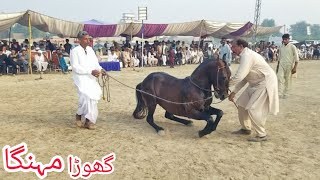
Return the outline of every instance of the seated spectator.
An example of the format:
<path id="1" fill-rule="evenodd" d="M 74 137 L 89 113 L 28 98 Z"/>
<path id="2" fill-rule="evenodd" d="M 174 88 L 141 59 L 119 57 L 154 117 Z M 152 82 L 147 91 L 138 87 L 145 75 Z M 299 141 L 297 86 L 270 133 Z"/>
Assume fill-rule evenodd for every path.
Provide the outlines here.
<path id="1" fill-rule="evenodd" d="M 13 49 L 17 52 L 19 52 L 21 50 L 21 46 L 19 44 L 16 40 L 17 39 L 14 39 L 12 40 L 11 49 Z"/>
<path id="2" fill-rule="evenodd" d="M 108 61 L 114 61 L 119 62 L 119 60 L 117 54 L 116 55 L 115 50 L 112 46 L 111 49 L 111 50 L 108 55 Z"/>
<path id="3" fill-rule="evenodd" d="M 11 53 L 11 51 L 7 50 L 7 46 L 5 45 L 2 46 L 2 51 L 5 55 L 6 53 L 7 58 Z"/>
<path id="4" fill-rule="evenodd" d="M 103 52 L 102 51 L 102 47 L 99 47 L 97 51 L 95 51 L 97 57 L 100 63 L 102 60 Z"/>
<path id="5" fill-rule="evenodd" d="M 151 66 L 157 66 L 158 62 L 158 59 L 156 57 L 156 52 L 154 51 L 154 47 L 153 49 L 152 47 L 150 52 L 148 52 L 148 57 L 146 58 L 148 58 L 147 62 L 148 60 L 148 65 Z"/>
<path id="6" fill-rule="evenodd" d="M 0 75 L 5 74 L 6 74 L 6 63 L 7 55 L 3 53 L 2 48 L 0 48 Z"/>
<path id="7" fill-rule="evenodd" d="M 61 52 L 59 53 L 58 54 L 60 67 L 62 71 L 64 74 L 68 73 L 68 65 L 67 65 L 62 53 Z"/>
<path id="8" fill-rule="evenodd" d="M 26 50 L 26 49 L 23 48 L 21 51 L 22 51 L 20 55 L 19 56 L 18 61 L 17 61 L 21 69 L 20 72 L 22 69 L 22 72 L 28 72 L 29 56 Z"/>
<path id="9" fill-rule="evenodd" d="M 136 67 L 138 67 L 140 63 L 139 56 L 139 52 L 133 51 L 131 55 L 131 60 L 132 60 L 131 64 L 132 62 L 131 66 Z"/>
<path id="10" fill-rule="evenodd" d="M 190 62 L 193 64 L 198 62 L 197 56 L 197 52 L 195 48 L 193 48 L 192 50 L 191 48 L 191 53 Z"/>
<path id="11" fill-rule="evenodd" d="M 186 48 L 186 54 L 185 52 L 186 55 L 185 60 L 186 58 L 186 63 L 191 64 L 192 60 L 192 55 L 191 51 L 187 46 Z"/>
<path id="12" fill-rule="evenodd" d="M 12 74 L 15 75 L 17 74 L 17 68 L 19 67 L 16 61 L 17 59 L 17 52 L 16 54 L 15 50 L 12 50 L 13 53 L 9 53 L 11 54 L 5 59 L 6 68 L 11 67 L 12 69 Z"/>
<path id="13" fill-rule="evenodd" d="M 9 57 L 14 61 L 16 62 L 18 58 L 18 54 L 16 50 L 14 48 L 13 50 L 12 48 L 11 53 L 8 57 Z"/>
<path id="14" fill-rule="evenodd" d="M 202 49 L 198 49 L 197 52 L 197 62 L 195 63 L 202 63 L 203 61 L 204 54 L 203 53 Z"/>
<path id="15" fill-rule="evenodd" d="M 131 53 L 129 48 L 127 47 L 125 47 L 125 51 L 123 53 L 123 59 L 124 67 L 131 67 L 132 65 L 131 60 L 132 62 L 131 57 Z"/>
<path id="16" fill-rule="evenodd" d="M 148 58 L 148 54 L 146 49 L 144 47 L 142 57 L 143 61 L 141 61 L 141 65 L 144 66 L 145 66 L 149 63 L 147 63 Z"/>
<path id="17" fill-rule="evenodd" d="M 35 59 L 33 64 L 37 67 L 37 71 L 41 72 L 46 71 L 48 64 L 49 63 L 45 61 L 44 55 L 43 55 L 41 50 L 39 49 L 37 49 L 37 54 L 35 55 Z"/>

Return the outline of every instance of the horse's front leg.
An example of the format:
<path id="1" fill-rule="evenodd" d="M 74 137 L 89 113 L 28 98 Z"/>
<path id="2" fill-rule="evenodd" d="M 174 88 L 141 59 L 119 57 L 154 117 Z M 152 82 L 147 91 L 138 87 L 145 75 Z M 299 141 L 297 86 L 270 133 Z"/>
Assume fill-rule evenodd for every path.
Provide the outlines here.
<path id="1" fill-rule="evenodd" d="M 202 137 L 206 135 L 211 133 L 212 132 L 214 128 L 214 124 L 213 120 L 211 116 L 208 112 L 202 111 L 203 112 L 196 110 L 191 110 L 189 114 L 189 117 L 197 120 L 205 120 L 207 123 L 204 129 L 199 131 L 198 133 L 199 137 Z"/>
<path id="2" fill-rule="evenodd" d="M 208 109 L 209 110 L 204 111 L 207 112 L 211 115 L 216 115 L 216 118 L 213 125 L 213 131 L 216 130 L 217 126 L 218 126 L 219 122 L 223 115 L 223 111 L 219 109 L 211 107 L 210 105 Z"/>
<path id="3" fill-rule="evenodd" d="M 184 119 L 179 118 L 175 116 L 173 116 L 175 115 L 167 111 L 165 113 L 165 118 L 169 119 L 173 121 L 181 123 L 188 126 L 192 126 L 193 122 L 192 124 L 192 121 Z"/>

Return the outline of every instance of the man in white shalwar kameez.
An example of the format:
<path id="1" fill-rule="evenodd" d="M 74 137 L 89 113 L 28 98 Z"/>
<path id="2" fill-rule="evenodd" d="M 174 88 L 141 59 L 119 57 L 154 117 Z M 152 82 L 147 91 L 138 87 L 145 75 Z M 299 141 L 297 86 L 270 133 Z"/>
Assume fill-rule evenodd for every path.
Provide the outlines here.
<path id="1" fill-rule="evenodd" d="M 277 69 L 277 73 L 279 88 L 279 96 L 282 98 L 287 98 L 289 89 L 290 89 L 291 81 L 292 74 L 295 74 L 296 72 L 299 59 L 299 55 L 298 54 L 297 49 L 294 44 L 289 43 L 290 38 L 290 34 L 285 34 L 282 36 L 283 42 L 283 43 L 279 50 L 279 60 Z"/>
<path id="2" fill-rule="evenodd" d="M 70 57 L 73 74 L 73 79 L 77 89 L 79 100 L 78 108 L 76 115 L 76 125 L 79 127 L 83 127 L 82 123 L 81 118 L 85 118 L 84 127 L 90 129 L 95 129 L 95 125 L 98 115 L 98 111 L 97 104 L 101 97 L 102 91 L 96 79 L 100 74 L 106 75 L 105 71 L 100 66 L 96 55 L 92 48 L 88 46 L 90 41 L 90 37 L 87 32 L 83 31 L 79 31 L 78 38 L 80 41 L 80 45 L 71 50 Z"/>
<path id="3" fill-rule="evenodd" d="M 34 59 L 35 59 L 33 64 L 37 67 L 37 71 L 41 72 L 46 71 L 48 64 L 49 63 L 45 61 L 44 55 L 43 55 L 41 50 L 39 49 L 41 48 L 37 49 L 37 53 L 34 57 Z"/>
<path id="4" fill-rule="evenodd" d="M 234 90 L 229 96 L 229 100 L 233 101 L 236 93 L 248 83 L 247 87 L 237 100 L 239 120 L 242 127 L 239 131 L 235 132 L 235 134 L 251 134 L 251 128 L 258 134 L 254 137 L 247 139 L 250 141 L 258 142 L 267 140 L 267 134 L 265 128 L 265 124 L 268 114 L 271 113 L 275 115 L 279 112 L 279 103 L 278 90 L 277 77 L 273 69 L 268 64 L 261 55 L 249 49 L 246 41 L 240 39 L 233 42 L 232 46 L 232 50 L 235 54 L 240 56 L 240 64 L 236 73 L 231 79 L 231 84 L 236 84 Z"/>

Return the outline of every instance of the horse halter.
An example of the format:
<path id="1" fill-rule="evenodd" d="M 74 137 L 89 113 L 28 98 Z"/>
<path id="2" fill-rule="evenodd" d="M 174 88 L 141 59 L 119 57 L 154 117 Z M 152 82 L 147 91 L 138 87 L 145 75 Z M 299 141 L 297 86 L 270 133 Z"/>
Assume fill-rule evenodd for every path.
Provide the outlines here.
<path id="1" fill-rule="evenodd" d="M 219 90 L 220 90 L 219 85 L 219 73 L 220 69 L 223 69 L 227 66 L 221 66 L 223 67 L 218 67 L 217 75 L 217 79 L 216 84 L 217 85 L 216 89 Z"/>

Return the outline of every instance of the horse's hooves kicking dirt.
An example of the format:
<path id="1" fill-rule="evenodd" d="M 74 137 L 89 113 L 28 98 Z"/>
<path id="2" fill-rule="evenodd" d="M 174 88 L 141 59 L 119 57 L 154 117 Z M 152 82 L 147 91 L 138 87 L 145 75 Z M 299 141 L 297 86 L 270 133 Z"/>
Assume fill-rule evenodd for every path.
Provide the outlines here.
<path id="1" fill-rule="evenodd" d="M 158 135 L 163 136 L 165 135 L 165 131 L 163 130 L 159 130 L 157 133 Z"/>
<path id="2" fill-rule="evenodd" d="M 201 131 L 199 131 L 198 134 L 199 137 L 201 138 L 207 135 L 209 135 Z"/>

